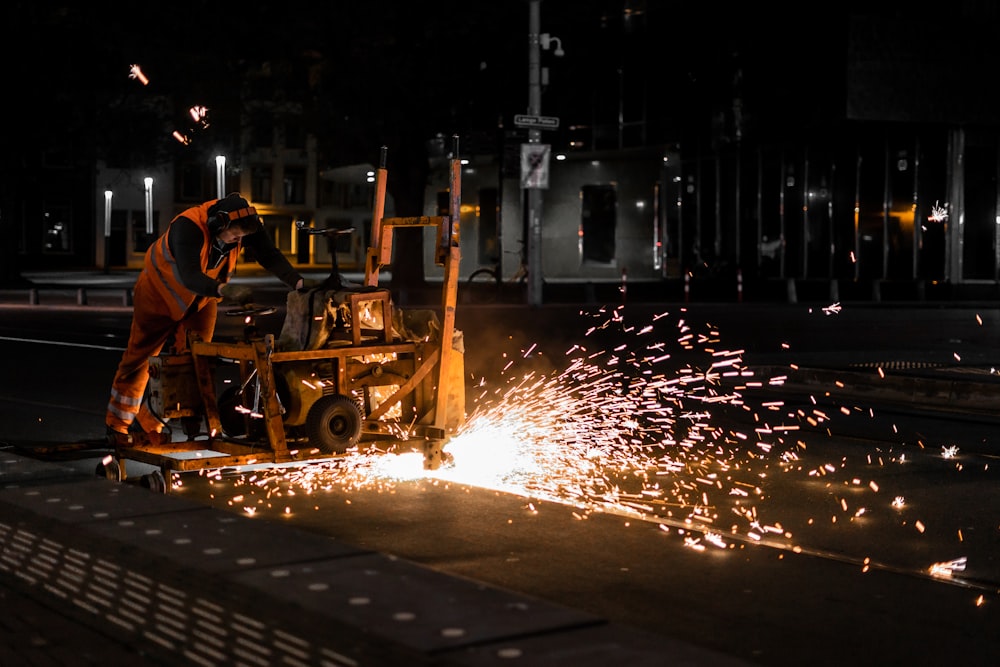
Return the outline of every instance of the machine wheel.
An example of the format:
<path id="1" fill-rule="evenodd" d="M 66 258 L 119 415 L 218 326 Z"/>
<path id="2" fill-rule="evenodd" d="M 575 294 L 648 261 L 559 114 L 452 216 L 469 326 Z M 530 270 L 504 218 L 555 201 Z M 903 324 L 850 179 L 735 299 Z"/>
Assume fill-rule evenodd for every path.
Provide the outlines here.
<path id="1" fill-rule="evenodd" d="M 197 417 L 182 417 L 181 420 L 184 434 L 190 439 L 194 439 L 198 435 L 202 433 L 203 417 L 199 416 Z"/>
<path id="2" fill-rule="evenodd" d="M 325 453 L 344 453 L 360 439 L 363 417 L 358 403 L 349 397 L 341 395 L 327 395 L 318 399 L 309 410 L 306 421 L 306 431 L 310 443 Z"/>
<path id="3" fill-rule="evenodd" d="M 165 478 L 162 472 L 158 470 L 156 470 L 148 474 L 142 476 L 141 481 L 141 486 L 147 488 L 156 493 L 166 493 L 167 487 Z"/>
<path id="4" fill-rule="evenodd" d="M 95 472 L 96 475 L 113 481 L 122 481 L 121 469 L 118 458 L 112 458 L 107 462 L 98 462 Z"/>

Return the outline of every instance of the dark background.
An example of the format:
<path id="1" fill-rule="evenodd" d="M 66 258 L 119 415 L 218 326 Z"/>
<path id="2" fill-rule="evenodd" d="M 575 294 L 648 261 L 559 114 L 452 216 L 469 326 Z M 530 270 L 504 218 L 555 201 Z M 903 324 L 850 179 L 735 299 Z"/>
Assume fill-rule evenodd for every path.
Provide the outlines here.
<path id="1" fill-rule="evenodd" d="M 265 2 L 77 3 L 45 1 L 7 3 L 0 12 L 7 36 L 0 48 L 8 125 L 0 135 L 0 237 L 0 283 L 17 282 L 16 238 L 23 217 L 47 186 L 46 162 L 76 164 L 64 177 L 85 179 L 97 158 L 127 170 L 173 159 L 180 153 L 212 156 L 223 146 L 238 146 L 246 98 L 285 102 L 302 110 L 303 129 L 317 137 L 324 167 L 378 161 L 379 146 L 391 146 L 390 188 L 402 210 L 421 210 L 428 153 L 451 144 L 434 137 L 462 136 L 462 154 L 495 153 L 499 124 L 513 132 L 513 115 L 527 112 L 529 1 L 482 2 L 370 0 L 363 2 Z M 582 138 L 589 150 L 672 143 L 693 151 L 746 141 L 793 140 L 798 135 L 866 121 L 930 124 L 995 126 L 1000 106 L 992 76 L 1000 62 L 996 40 L 1000 19 L 996 3 L 970 0 L 918 8 L 909 2 L 829 2 L 786 6 L 718 1 L 691 3 L 645 0 L 540 1 L 540 31 L 557 36 L 566 54 L 540 53 L 548 78 L 542 89 L 542 114 L 561 118 L 560 130 L 545 136 L 557 151 Z M 208 127 L 197 127 L 185 113 L 193 105 L 209 108 Z M 151 83 L 145 87 L 128 76 L 131 64 L 139 64 Z M 175 128 L 196 138 L 184 146 L 170 136 Z"/>

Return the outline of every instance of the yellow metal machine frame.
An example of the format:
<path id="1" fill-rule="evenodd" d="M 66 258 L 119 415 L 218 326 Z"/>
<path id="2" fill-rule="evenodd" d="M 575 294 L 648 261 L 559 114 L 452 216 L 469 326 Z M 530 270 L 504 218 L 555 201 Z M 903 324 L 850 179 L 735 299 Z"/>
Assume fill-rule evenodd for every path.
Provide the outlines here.
<path id="1" fill-rule="evenodd" d="M 176 406 L 167 417 L 203 417 L 208 426 L 207 438 L 154 444 L 121 446 L 97 468 L 99 474 L 124 481 L 127 459 L 157 466 L 159 470 L 148 478 L 152 487 L 168 491 L 170 473 L 254 464 L 277 464 L 334 457 L 345 453 L 288 436 L 288 421 L 303 422 L 305 413 L 318 406 L 323 395 L 355 397 L 361 422 L 358 442 L 376 440 L 400 442 L 423 450 L 425 468 L 434 469 L 441 465 L 447 440 L 465 416 L 448 412 L 464 411 L 463 351 L 455 349 L 455 318 L 460 256 L 461 165 L 456 144 L 450 164 L 450 202 L 447 216 L 384 217 L 387 172 L 384 146 L 376 175 L 371 241 L 366 258 L 364 285 L 355 291 L 347 290 L 344 302 L 350 327 L 336 345 L 313 350 L 280 351 L 273 334 L 245 336 L 244 342 L 190 341 L 190 354 L 150 361 L 152 374 L 193 374 L 195 382 L 178 383 L 189 396 L 160 397 L 162 403 Z M 393 335 L 393 310 L 389 289 L 379 288 L 379 271 L 391 262 L 395 228 L 437 227 L 435 259 L 443 268 L 440 333 L 431 341 L 399 341 Z M 253 437 L 232 437 L 225 432 L 216 386 L 217 365 L 237 363 L 242 383 L 252 380 L 260 403 Z M 302 375 L 315 376 L 314 368 L 325 368 L 325 389 L 306 381 L 283 401 L 279 398 L 278 379 L 304 368 Z M 380 310 L 381 330 L 364 330 L 362 308 Z M 389 394 L 375 402 L 370 395 L 374 388 L 388 388 Z"/>

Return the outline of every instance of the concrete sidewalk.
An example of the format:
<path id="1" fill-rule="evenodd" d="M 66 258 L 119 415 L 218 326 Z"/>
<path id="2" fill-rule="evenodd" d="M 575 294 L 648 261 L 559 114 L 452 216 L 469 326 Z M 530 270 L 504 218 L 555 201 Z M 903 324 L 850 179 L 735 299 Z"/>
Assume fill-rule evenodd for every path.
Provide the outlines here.
<path id="1" fill-rule="evenodd" d="M 0 598 L 4 603 L 0 634 L 0 664 L 9 665 L 309 665 L 461 665 L 476 667 L 501 663 L 535 666 L 602 667 L 613 663 L 634 666 L 685 665 L 741 665 L 742 661 L 677 641 L 616 625 L 595 616 L 434 571 L 416 564 L 290 527 L 225 513 L 170 494 L 155 493 L 136 485 L 109 481 L 62 464 L 40 462 L 3 451 L 0 458 Z"/>

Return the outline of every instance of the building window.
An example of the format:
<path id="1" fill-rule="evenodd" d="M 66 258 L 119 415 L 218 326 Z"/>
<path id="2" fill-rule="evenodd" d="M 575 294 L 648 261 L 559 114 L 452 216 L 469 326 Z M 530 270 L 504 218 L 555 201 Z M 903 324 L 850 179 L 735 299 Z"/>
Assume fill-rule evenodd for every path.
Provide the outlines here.
<path id="1" fill-rule="evenodd" d="M 580 230 L 581 258 L 583 262 L 613 263 L 615 259 L 615 237 L 617 210 L 617 197 L 614 185 L 586 185 L 581 188 L 582 205 Z"/>
<path id="2" fill-rule="evenodd" d="M 498 188 L 484 188 L 479 190 L 479 220 L 477 256 L 478 263 L 484 265 L 495 264 L 499 261 L 498 224 Z"/>
<path id="3" fill-rule="evenodd" d="M 72 252 L 72 238 L 71 211 L 70 207 L 63 205 L 46 206 L 43 216 L 43 253 L 48 254 L 64 254 Z"/>
<path id="4" fill-rule="evenodd" d="M 153 233 L 146 233 L 146 215 L 144 210 L 131 211 L 131 220 L 132 252 L 135 254 L 145 254 L 146 251 L 156 238 L 157 234 L 159 215 L 158 211 L 153 210 Z"/>
<path id="5" fill-rule="evenodd" d="M 287 255 L 294 253 L 295 249 L 293 246 L 293 231 L 295 228 L 294 221 L 291 216 L 283 215 L 263 215 L 261 218 L 265 231 L 269 234 L 276 248 L 277 248 Z M 248 259 L 256 259 L 248 256 Z"/>
<path id="6" fill-rule="evenodd" d="M 301 167 L 286 167 L 284 175 L 284 204 L 305 204 L 306 169 Z"/>
<path id="7" fill-rule="evenodd" d="M 254 202 L 262 203 L 271 203 L 273 199 L 272 167 L 268 166 L 254 166 L 251 171 L 251 197 Z"/>

